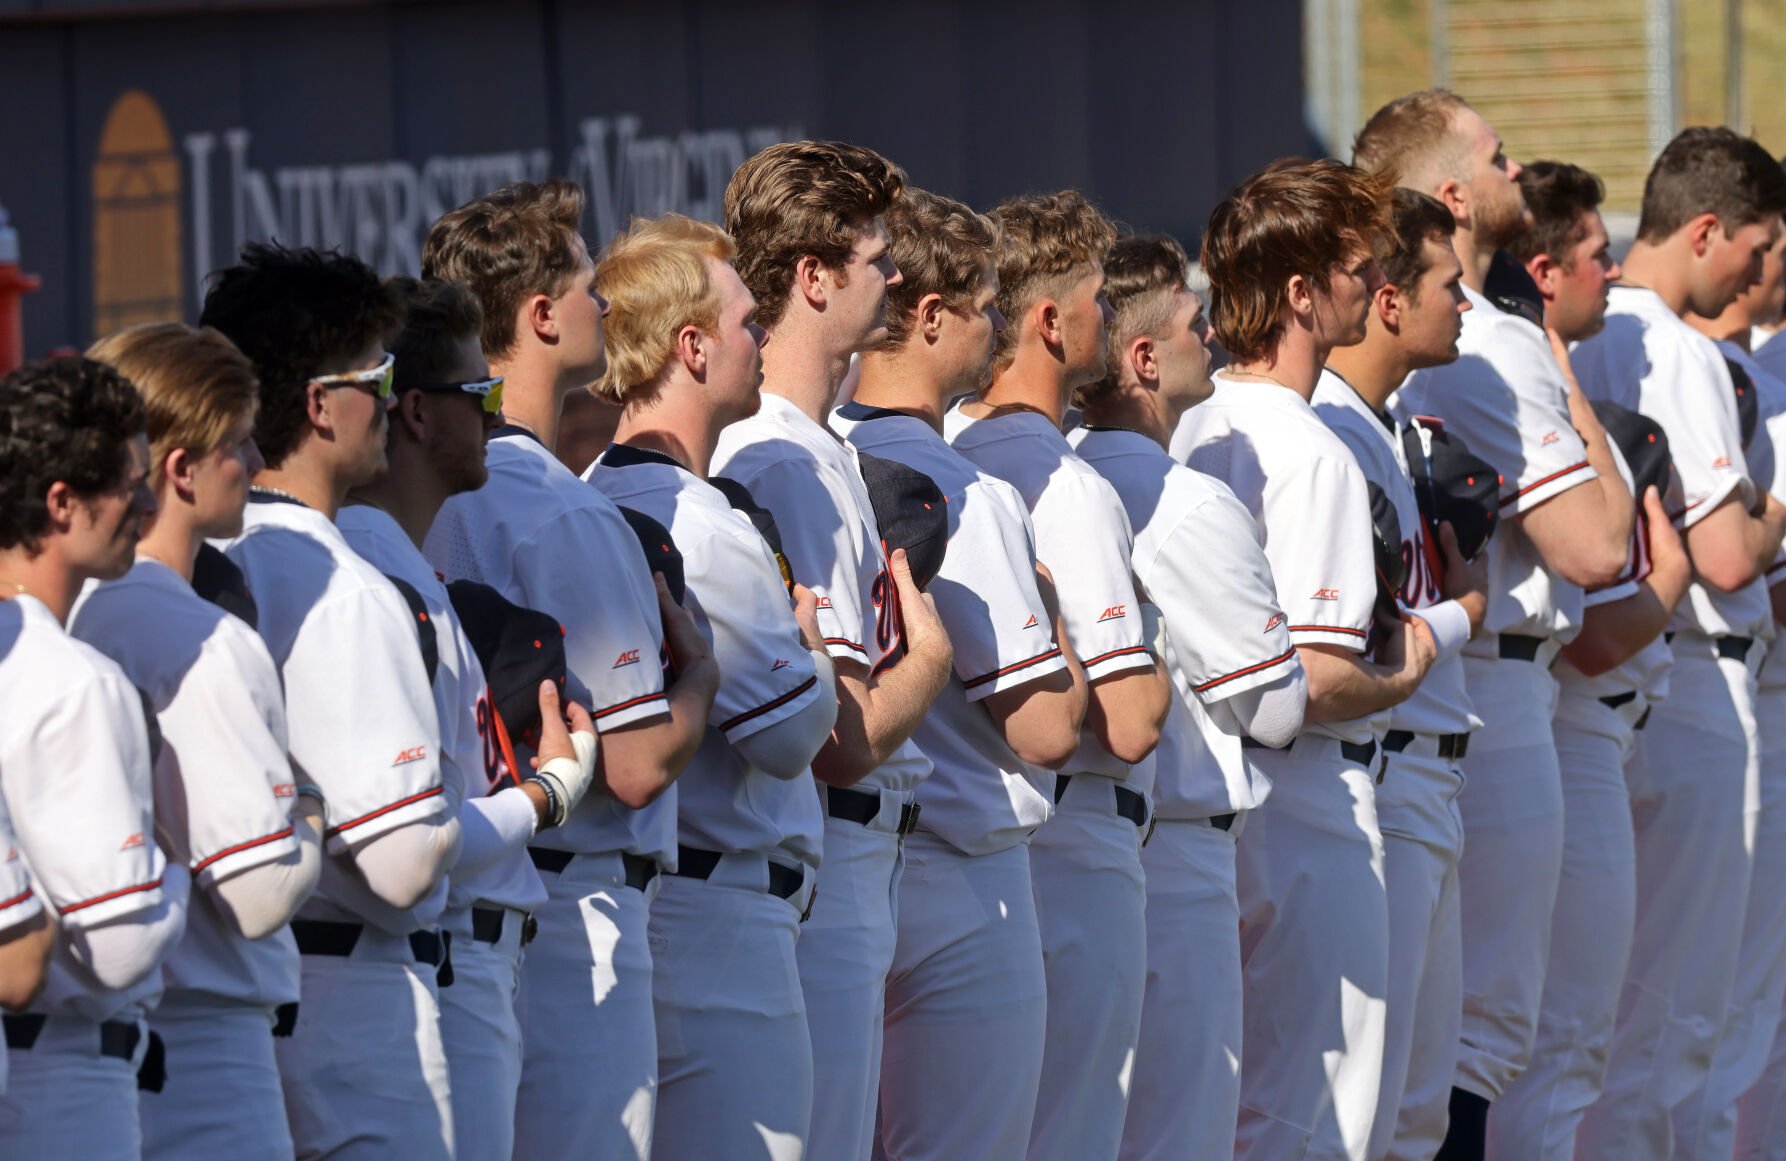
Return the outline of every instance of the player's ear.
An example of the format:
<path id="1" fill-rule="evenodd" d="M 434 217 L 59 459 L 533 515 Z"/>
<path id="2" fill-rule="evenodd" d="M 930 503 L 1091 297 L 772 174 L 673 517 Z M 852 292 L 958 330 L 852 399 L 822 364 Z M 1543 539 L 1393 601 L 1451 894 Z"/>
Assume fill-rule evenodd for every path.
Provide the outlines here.
<path id="1" fill-rule="evenodd" d="M 1130 341 L 1125 355 L 1127 362 L 1136 375 L 1138 381 L 1143 384 L 1157 384 L 1160 374 L 1156 345 L 1154 339 L 1150 336 L 1143 334 Z"/>
<path id="2" fill-rule="evenodd" d="M 414 441 L 420 442 L 424 437 L 427 424 L 425 393 L 417 390 L 399 392 L 396 398 L 391 417 L 394 426 L 400 425 Z"/>
<path id="3" fill-rule="evenodd" d="M 1467 184 L 1455 178 L 1446 178 L 1434 192 L 1434 197 L 1452 211 L 1454 217 L 1461 226 L 1468 222 L 1470 205 L 1469 188 Z"/>
<path id="4" fill-rule="evenodd" d="M 1541 253 L 1534 256 L 1526 265 L 1527 272 L 1542 295 L 1547 299 L 1555 296 L 1556 281 L 1560 273 L 1560 267 L 1548 253 Z"/>
<path id="5" fill-rule="evenodd" d="M 675 355 L 690 374 L 697 378 L 704 378 L 707 367 L 707 337 L 701 329 L 691 324 L 683 327 L 676 336 Z"/>
<path id="6" fill-rule="evenodd" d="M 79 507 L 80 499 L 66 481 L 59 480 L 52 483 L 46 491 L 44 501 L 52 528 L 58 532 L 66 532 L 72 525 L 74 516 Z"/>
<path id="7" fill-rule="evenodd" d="M 307 419 L 312 428 L 319 431 L 332 431 L 332 421 L 328 409 L 329 392 L 326 386 L 312 382 L 306 385 L 306 394 L 305 398 Z"/>
<path id="8" fill-rule="evenodd" d="M 183 501 L 191 502 L 194 496 L 194 477 L 197 459 L 187 449 L 176 447 L 163 458 L 159 467 L 160 475 Z M 152 478 L 149 482 L 153 488 L 159 481 Z"/>
<path id="9" fill-rule="evenodd" d="M 1707 212 L 1699 215 L 1690 221 L 1686 227 L 1691 248 L 1696 257 L 1704 257 L 1711 245 L 1713 230 L 1721 231 L 1723 227 L 1716 214 Z"/>
<path id="10" fill-rule="evenodd" d="M 1373 294 L 1373 309 L 1384 325 L 1393 331 L 1401 326 L 1405 304 L 1400 288 L 1385 281 Z"/>
<path id="11" fill-rule="evenodd" d="M 1286 283 L 1285 292 L 1285 301 L 1293 313 L 1300 315 L 1312 315 L 1314 303 L 1314 289 L 1312 283 L 1303 275 L 1299 273 L 1291 276 Z"/>
<path id="12" fill-rule="evenodd" d="M 1064 338 L 1064 330 L 1061 324 L 1061 317 L 1058 305 L 1052 298 L 1044 298 L 1032 308 L 1031 315 L 1036 331 L 1045 342 L 1052 346 L 1062 345 Z"/>
<path id="13" fill-rule="evenodd" d="M 946 302 L 941 295 L 933 292 L 921 297 L 916 308 L 917 327 L 927 341 L 934 342 L 939 338 L 944 316 L 948 309 Z"/>
<path id="14" fill-rule="evenodd" d="M 816 308 L 822 307 L 828 297 L 828 288 L 825 277 L 826 268 L 816 255 L 804 254 L 796 261 L 792 276 L 792 290 L 798 293 Z"/>
<path id="15" fill-rule="evenodd" d="M 533 294 L 525 300 L 519 310 L 519 333 L 531 334 L 543 342 L 555 341 L 558 336 L 559 328 L 555 300 L 545 294 Z"/>

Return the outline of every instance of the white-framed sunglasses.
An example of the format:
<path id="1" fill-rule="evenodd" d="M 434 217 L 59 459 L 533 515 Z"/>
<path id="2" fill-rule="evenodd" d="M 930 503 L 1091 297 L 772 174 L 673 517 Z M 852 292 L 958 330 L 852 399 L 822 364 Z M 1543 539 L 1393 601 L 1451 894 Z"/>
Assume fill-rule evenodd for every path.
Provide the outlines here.
<path id="1" fill-rule="evenodd" d="M 482 409 L 486 414 L 496 414 L 501 411 L 504 376 L 494 376 L 483 380 L 454 382 L 408 383 L 402 384 L 402 391 L 417 390 L 432 392 L 462 392 L 481 397 Z"/>
<path id="2" fill-rule="evenodd" d="M 329 387 L 363 387 L 371 391 L 377 399 L 384 401 L 391 397 L 394 380 L 395 356 L 387 353 L 379 364 L 371 368 L 316 376 L 312 377 L 308 382 Z"/>

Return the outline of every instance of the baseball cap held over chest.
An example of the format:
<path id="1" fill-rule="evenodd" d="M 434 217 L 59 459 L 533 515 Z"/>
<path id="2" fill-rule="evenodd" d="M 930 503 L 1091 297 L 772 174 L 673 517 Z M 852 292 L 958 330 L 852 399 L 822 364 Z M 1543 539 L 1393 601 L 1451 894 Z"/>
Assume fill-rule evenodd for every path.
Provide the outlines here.
<path id="1" fill-rule="evenodd" d="M 1498 517 L 1501 476 L 1493 466 L 1471 453 L 1458 436 L 1445 430 L 1442 419 L 1416 415 L 1403 431 L 1404 449 L 1418 503 L 1431 542 L 1438 545 L 1438 524 L 1450 522 L 1464 558 L 1473 558 L 1493 535 Z"/>
<path id="2" fill-rule="evenodd" d="M 940 571 L 947 545 L 948 530 L 947 499 L 930 476 L 903 463 L 858 452 L 859 468 L 874 510 L 879 532 L 887 554 L 903 547 L 914 582 L 920 590 L 925 589 Z"/>

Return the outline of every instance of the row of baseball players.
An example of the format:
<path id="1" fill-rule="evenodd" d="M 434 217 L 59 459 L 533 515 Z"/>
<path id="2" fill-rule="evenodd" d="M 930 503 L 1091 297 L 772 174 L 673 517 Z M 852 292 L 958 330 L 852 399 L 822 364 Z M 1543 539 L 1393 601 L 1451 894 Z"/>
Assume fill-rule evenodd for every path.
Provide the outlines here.
<path id="1" fill-rule="evenodd" d="M 515 186 L 452 212 L 430 234 L 426 283 L 390 286 L 355 261 L 257 246 L 213 285 L 202 320 L 235 341 L 171 326 L 116 335 L 93 351 L 149 398 L 147 424 L 129 386 L 92 363 L 41 364 L 7 380 L 8 437 L 35 454 L 4 556 L 9 722 L 0 768 L 26 860 L 59 925 L 46 996 L 6 1025 L 16 1062 L 0 1130 L 26 1156 L 204 1156 L 868 1156 L 967 1157 L 1227 1156 L 1268 1157 L 1431 1156 L 1454 1118 L 1450 1155 L 1564 1156 L 1585 1109 L 1609 1156 L 1645 1155 L 1672 1121 L 1711 1137 L 1765 1065 L 1780 1004 L 1762 892 L 1740 907 L 1758 842 L 1753 677 L 1772 611 L 1755 623 L 1668 622 L 1695 564 L 1701 592 L 1755 589 L 1786 524 L 1743 440 L 1736 389 L 1676 404 L 1685 327 L 1614 327 L 1572 356 L 1583 385 L 1658 417 L 1680 462 L 1734 430 L 1737 444 L 1680 473 L 1686 522 L 1733 524 L 1738 549 L 1671 536 L 1661 497 L 1641 492 L 1541 329 L 1483 299 L 1491 255 L 1512 246 L 1559 342 L 1596 331 L 1611 270 L 1592 177 L 1560 165 L 1531 172 L 1535 227 L 1492 130 L 1450 94 L 1419 94 L 1384 109 L 1361 136 L 1358 159 L 1435 195 L 1420 199 L 1337 162 L 1273 167 L 1223 202 L 1204 241 L 1216 332 L 1233 359 L 1214 395 L 1184 253 L 1165 239 L 1123 239 L 1077 194 L 1015 200 L 990 219 L 916 189 L 869 150 L 805 143 L 768 149 L 732 179 L 725 232 L 675 216 L 635 225 L 592 263 L 574 186 Z M 1752 142 L 1687 134 L 1659 161 L 1629 279 L 1729 329 L 1767 316 L 1754 265 L 1774 244 L 1785 179 Z M 595 722 L 539 690 L 539 771 L 517 760 L 498 692 L 441 577 L 480 583 L 562 625 L 562 655 Z M 1404 413 L 1436 414 L 1500 471 L 1502 528 L 1477 565 L 1419 509 L 1405 441 L 1385 407 L 1400 386 Z M 623 408 L 615 442 L 579 481 L 550 455 L 563 398 L 591 384 Z M 222 538 L 255 603 L 258 637 L 186 587 L 205 538 Z M 1634 841 L 1623 765 L 1672 655 L 1708 670 L 1654 714 Z M 59 633 L 61 619 L 142 688 L 162 734 L 150 812 L 149 744 L 122 677 Z M 1718 1010 L 1695 1024 L 1679 1010 L 1703 992 L 1717 924 L 1731 945 Z M 1721 756 L 1735 757 L 1735 850 L 1707 785 Z M 61 745 L 82 788 L 10 774 Z M 77 806 L 93 850 L 42 836 Z M 1694 802 L 1667 800 L 1669 767 L 1693 779 Z M 1699 478 L 1736 463 L 1732 484 L 1713 497 Z M 855 352 L 855 398 L 832 411 Z"/>

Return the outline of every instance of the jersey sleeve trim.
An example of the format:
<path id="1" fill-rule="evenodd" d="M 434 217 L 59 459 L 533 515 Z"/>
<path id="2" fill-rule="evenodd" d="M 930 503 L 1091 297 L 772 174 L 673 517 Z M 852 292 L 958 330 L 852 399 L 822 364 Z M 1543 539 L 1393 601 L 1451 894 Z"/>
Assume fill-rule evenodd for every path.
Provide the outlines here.
<path id="1" fill-rule="evenodd" d="M 137 893 L 141 893 L 159 889 L 162 885 L 162 878 L 158 876 L 153 880 L 145 883 L 116 890 L 85 900 L 57 907 L 58 915 L 66 916 Z"/>
<path id="2" fill-rule="evenodd" d="M 1091 658 L 1082 659 L 1081 664 L 1089 680 L 1113 673 L 1152 667 L 1154 660 L 1145 645 L 1134 645 L 1115 649 Z"/>
<path id="3" fill-rule="evenodd" d="M 340 837 L 344 832 L 381 818 L 402 809 L 444 794 L 444 787 L 436 786 L 329 828 L 326 835 L 331 838 Z"/>
<path id="4" fill-rule="evenodd" d="M 823 639 L 828 651 L 834 656 L 847 657 L 866 660 L 869 655 L 865 647 L 846 638 L 838 637 L 827 637 Z"/>
<path id="5" fill-rule="evenodd" d="M 1291 625 L 1286 629 L 1297 644 L 1327 644 L 1362 652 L 1366 649 L 1369 638 L 1368 631 L 1344 626 L 1312 625 Z"/>
<path id="6" fill-rule="evenodd" d="M 195 877 L 202 875 L 220 861 L 230 858 L 281 840 L 293 837 L 293 829 L 288 826 L 276 832 L 239 843 L 210 855 L 194 865 L 192 871 Z"/>
<path id="7" fill-rule="evenodd" d="M 1298 650 L 1294 646 L 1278 657 L 1251 665 L 1211 679 L 1193 687 L 1193 692 L 1200 694 L 1210 691 L 1228 683 L 1283 665 L 1296 658 Z"/>
<path id="8" fill-rule="evenodd" d="M 722 733 L 729 733 L 737 727 L 787 704 L 812 689 L 817 683 L 816 675 L 808 678 L 798 686 L 772 700 L 740 714 L 720 724 L 719 728 Z"/>
<path id="9" fill-rule="evenodd" d="M 25 903 L 33 898 L 34 893 L 32 888 L 26 887 L 24 891 L 10 899 L 0 900 L 0 914 Z"/>
<path id="10" fill-rule="evenodd" d="M 667 707 L 667 695 L 663 690 L 617 703 L 592 713 L 592 720 L 612 726 L 626 723 L 647 715 L 646 708 L 657 702 L 663 702 Z M 627 715 L 619 722 L 606 722 L 605 720 L 617 714 Z"/>
<path id="11" fill-rule="evenodd" d="M 983 675 L 964 681 L 963 689 L 972 690 L 989 682 L 993 682 L 1050 660 L 1061 657 L 1060 649 L 1056 647 L 1043 653 Z"/>
<path id="12" fill-rule="evenodd" d="M 1505 509 L 1511 506 L 1521 511 L 1597 476 L 1588 461 L 1584 460 L 1536 480 L 1501 500 L 1500 508 Z M 1586 473 L 1582 480 L 1572 480 L 1568 478 L 1577 473 Z"/>
<path id="13" fill-rule="evenodd" d="M 1743 492 L 1743 477 L 1733 474 L 1725 477 L 1716 489 L 1697 501 L 1687 504 L 1680 517 L 1680 527 L 1683 532 L 1718 508 L 1734 494 L 1741 501 L 1747 499 Z"/>

